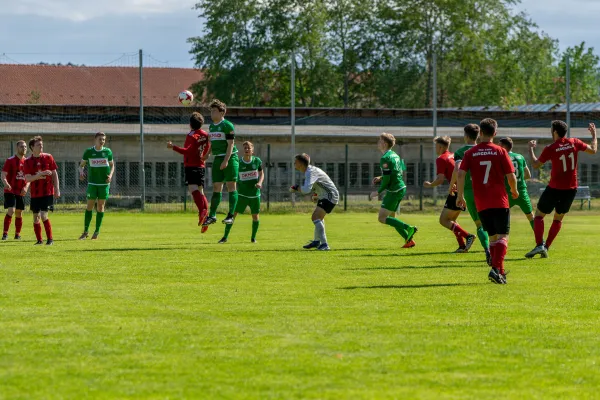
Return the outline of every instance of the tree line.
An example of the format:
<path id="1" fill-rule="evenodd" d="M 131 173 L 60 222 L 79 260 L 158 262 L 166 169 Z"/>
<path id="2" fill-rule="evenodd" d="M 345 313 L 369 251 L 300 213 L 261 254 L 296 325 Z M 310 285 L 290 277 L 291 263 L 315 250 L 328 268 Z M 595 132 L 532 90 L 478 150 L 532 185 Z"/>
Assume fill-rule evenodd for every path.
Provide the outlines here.
<path id="1" fill-rule="evenodd" d="M 427 108 L 432 106 L 434 57 L 437 74 L 437 98 L 439 107 L 458 107 L 472 105 L 498 105 L 508 108 L 524 104 L 564 102 L 566 82 L 565 63 L 570 60 L 572 102 L 596 102 L 599 97 L 599 57 L 584 43 L 561 52 L 557 41 L 539 29 L 527 14 L 513 11 L 517 0 L 201 0 L 194 6 L 201 19 L 202 35 L 188 39 L 197 66 L 205 71 L 205 78 L 193 86 L 193 90 L 238 106 L 290 106 L 291 54 L 295 55 L 296 105 L 306 107 Z"/>

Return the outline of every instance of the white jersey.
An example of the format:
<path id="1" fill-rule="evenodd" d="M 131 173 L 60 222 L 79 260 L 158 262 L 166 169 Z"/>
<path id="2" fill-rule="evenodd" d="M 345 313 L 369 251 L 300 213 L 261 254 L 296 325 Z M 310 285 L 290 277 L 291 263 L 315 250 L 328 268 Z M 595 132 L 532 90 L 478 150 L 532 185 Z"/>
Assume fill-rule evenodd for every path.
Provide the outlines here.
<path id="1" fill-rule="evenodd" d="M 309 194 L 313 192 L 317 194 L 319 200 L 325 199 L 334 204 L 338 204 L 339 200 L 339 193 L 335 185 L 327 174 L 321 169 L 311 165 L 309 165 L 305 173 L 305 179 L 303 184 L 298 190 L 303 194 Z"/>

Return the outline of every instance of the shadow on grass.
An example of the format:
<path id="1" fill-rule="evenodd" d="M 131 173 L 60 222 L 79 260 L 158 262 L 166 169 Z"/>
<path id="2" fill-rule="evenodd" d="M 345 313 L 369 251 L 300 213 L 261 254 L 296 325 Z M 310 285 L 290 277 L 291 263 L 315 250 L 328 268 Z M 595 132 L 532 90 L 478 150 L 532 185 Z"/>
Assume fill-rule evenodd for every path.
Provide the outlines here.
<path id="1" fill-rule="evenodd" d="M 447 265 L 436 265 L 406 266 L 375 267 L 353 268 L 345 268 L 342 270 L 357 271 L 382 270 L 392 270 L 415 269 L 432 269 L 455 268 L 475 268 L 471 266 L 460 265 L 456 264 L 449 264 Z"/>
<path id="2" fill-rule="evenodd" d="M 378 254 L 374 253 L 357 255 L 346 255 L 343 257 L 400 257 L 417 256 L 440 255 L 448 255 L 453 253 L 451 252 L 425 252 L 415 253 L 408 249 L 403 250 L 399 249 L 399 253 L 395 254 Z M 345 250 L 354 250 L 352 249 L 342 249 Z M 359 249 L 362 250 L 371 250 L 369 249 Z M 385 251 L 384 249 L 380 251 Z"/>
<path id="3" fill-rule="evenodd" d="M 340 290 L 345 290 L 368 289 L 414 289 L 425 288 L 448 287 L 469 286 L 473 286 L 484 285 L 488 283 L 448 283 L 446 284 L 428 284 L 406 285 L 387 285 L 365 286 L 353 286 L 337 288 Z"/>
<path id="4" fill-rule="evenodd" d="M 166 247 L 162 248 L 104 248 L 82 249 L 69 249 L 64 251 L 71 252 L 118 252 L 141 251 L 162 251 L 185 250 L 194 250 L 187 247 Z"/>

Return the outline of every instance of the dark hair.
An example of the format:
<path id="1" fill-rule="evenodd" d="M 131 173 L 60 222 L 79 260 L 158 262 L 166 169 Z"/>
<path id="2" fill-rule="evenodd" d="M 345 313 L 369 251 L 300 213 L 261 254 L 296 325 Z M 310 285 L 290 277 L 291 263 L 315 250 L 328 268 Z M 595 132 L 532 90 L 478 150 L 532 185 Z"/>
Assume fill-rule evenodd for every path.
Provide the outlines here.
<path id="1" fill-rule="evenodd" d="M 493 136 L 496 131 L 498 126 L 497 122 L 494 119 L 488 118 L 484 119 L 480 122 L 480 127 L 482 134 L 489 137 Z"/>
<path id="2" fill-rule="evenodd" d="M 199 112 L 195 112 L 191 114 L 190 119 L 190 127 L 194 130 L 199 130 L 202 126 L 204 122 L 204 118 L 203 117 Z"/>
<path id="3" fill-rule="evenodd" d="M 464 127 L 464 130 L 465 136 L 474 141 L 477 140 L 478 136 L 479 136 L 480 130 L 479 126 L 476 124 L 469 124 Z"/>
<path id="4" fill-rule="evenodd" d="M 304 153 L 300 154 L 297 154 L 294 159 L 300 161 L 306 168 L 310 163 L 310 157 L 308 154 Z"/>
<path id="5" fill-rule="evenodd" d="M 504 137 L 499 140 L 499 145 L 505 148 L 506 150 L 511 151 L 513 147 L 513 140 L 509 137 Z"/>
<path id="6" fill-rule="evenodd" d="M 559 137 L 562 138 L 567 134 L 568 128 L 567 124 L 565 122 L 558 120 L 554 120 L 556 121 L 552 121 L 552 132 L 556 132 Z"/>
<path id="7" fill-rule="evenodd" d="M 18 146 L 20 143 L 27 144 L 25 141 L 26 140 L 21 140 L 17 141 L 16 145 Z"/>
<path id="8" fill-rule="evenodd" d="M 449 136 L 445 136 L 439 137 L 439 136 L 434 139 L 435 144 L 436 143 L 442 145 L 445 147 L 446 147 L 450 146 L 451 142 L 451 138 Z"/>
<path id="9" fill-rule="evenodd" d="M 221 112 L 225 112 L 226 110 L 226 104 L 221 101 L 217 99 L 213 99 L 215 100 L 212 100 L 209 106 L 209 108 L 216 108 Z"/>
<path id="10" fill-rule="evenodd" d="M 95 139 L 101 136 L 107 137 L 106 136 L 104 132 L 97 132 L 95 135 L 94 139 L 95 137 Z"/>
<path id="11" fill-rule="evenodd" d="M 30 150 L 34 151 L 33 150 L 33 146 L 34 148 L 35 143 L 39 141 L 39 142 L 43 141 L 42 137 L 40 136 L 35 136 L 30 140 L 28 145 L 29 145 Z"/>

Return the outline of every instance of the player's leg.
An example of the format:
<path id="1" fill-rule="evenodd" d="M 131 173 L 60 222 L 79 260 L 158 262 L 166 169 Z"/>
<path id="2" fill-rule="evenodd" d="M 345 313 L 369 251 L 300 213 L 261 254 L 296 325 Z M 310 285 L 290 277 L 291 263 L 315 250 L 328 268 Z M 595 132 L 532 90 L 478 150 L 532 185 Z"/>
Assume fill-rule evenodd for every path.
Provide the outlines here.
<path id="1" fill-rule="evenodd" d="M 476 208 L 473 191 L 469 190 L 465 191 L 464 195 L 466 202 L 467 210 L 469 213 L 476 226 L 476 230 L 477 236 L 482 246 L 486 253 L 486 258 L 489 258 L 489 237 L 487 232 L 484 228 L 480 220 L 480 218 Z"/>
<path id="2" fill-rule="evenodd" d="M 576 194 L 576 189 L 571 190 L 564 190 L 560 191 L 559 199 L 557 205 L 556 203 L 554 218 L 547 237 L 545 245 L 546 250 L 548 250 L 561 229 L 562 225 L 562 221 L 565 216 L 570 210 L 571 206 Z"/>
<path id="3" fill-rule="evenodd" d="M 521 210 L 528 220 L 533 231 L 534 229 L 534 217 L 533 208 L 527 191 L 522 192 L 517 200 L 513 199 L 509 196 L 509 201 L 511 209 L 513 205 L 518 205 Z"/>
<path id="4" fill-rule="evenodd" d="M 46 235 L 47 240 L 46 245 L 53 245 L 53 234 L 52 229 L 51 222 L 48 215 L 49 210 L 53 205 L 53 200 L 54 200 L 53 196 L 48 196 L 41 199 L 44 199 L 44 203 L 42 206 L 40 213 L 40 217 L 42 221 Z"/>
<path id="5" fill-rule="evenodd" d="M 97 203 L 96 224 L 95 230 L 93 235 L 91 239 L 95 240 L 98 238 L 102 224 L 105 213 L 105 210 L 106 198 L 102 199 L 103 198 L 98 198 Z"/>
<path id="6" fill-rule="evenodd" d="M 222 198 L 222 193 L 225 176 L 223 170 L 220 169 L 220 165 L 223 160 L 223 157 L 219 156 L 214 159 L 212 171 L 213 193 L 211 198 L 211 202 L 210 206 L 209 215 L 204 224 L 205 226 L 216 223 L 216 214 L 217 210 Z"/>
<path id="7" fill-rule="evenodd" d="M 260 211 L 260 197 L 255 197 L 257 198 L 250 199 L 250 207 L 252 215 L 252 224 L 251 243 L 256 243 L 256 237 L 259 227 L 260 221 L 259 217 Z"/>
<path id="8" fill-rule="evenodd" d="M 4 207 L 6 210 L 4 221 L 4 227 L 3 231 L 2 240 L 7 240 L 8 234 L 12 220 L 16 207 L 16 196 L 11 193 L 4 193 Z"/>
<path id="9" fill-rule="evenodd" d="M 475 239 L 475 236 L 470 234 L 463 229 L 456 221 L 462 209 L 456 206 L 456 195 L 448 195 L 447 199 L 439 219 L 440 224 L 451 231 L 456 237 L 459 247 L 456 251 L 456 253 L 463 253 L 468 251 L 472 245 Z"/>
<path id="10" fill-rule="evenodd" d="M 93 212 L 94 206 L 96 202 L 97 196 L 97 190 L 95 185 L 88 185 L 86 192 L 87 203 L 84 218 L 84 230 L 82 234 L 78 240 L 82 240 L 86 239 L 89 235 L 89 227 L 91 223 L 93 216 Z"/>
<path id="11" fill-rule="evenodd" d="M 36 204 L 34 207 L 34 200 L 39 200 L 39 198 L 35 198 L 37 199 L 32 199 L 33 222 L 34 233 L 36 237 L 36 241 L 35 245 L 43 245 L 42 235 L 41 220 L 40 211 Z"/>
<path id="12" fill-rule="evenodd" d="M 506 274 L 504 268 L 504 260 L 506 255 L 508 244 L 508 237 L 510 229 L 510 209 L 488 209 L 480 213 L 482 224 L 489 235 L 490 241 L 490 249 L 492 257 L 492 268 L 488 276 L 491 281 L 495 283 L 502 284 L 506 284 Z"/>
<path id="13" fill-rule="evenodd" d="M 205 169 L 198 167 L 188 167 L 185 169 L 186 179 L 186 183 L 188 186 L 188 190 L 193 199 L 198 211 L 199 220 L 198 225 L 202 225 L 205 221 L 208 214 L 207 200 L 203 192 Z"/>
<path id="14" fill-rule="evenodd" d="M 526 258 L 533 258 L 534 256 L 539 254 L 542 258 L 546 258 L 548 255 L 545 247 L 543 238 L 545 229 L 544 224 L 544 217 L 554 211 L 558 201 L 558 194 L 554 189 L 547 187 L 542 194 L 538 202 L 534 220 L 534 230 L 536 245 L 536 247 L 525 255 Z"/>
<path id="15" fill-rule="evenodd" d="M 327 207 L 321 200 L 313 212 L 311 218 L 315 227 L 315 231 L 314 236 L 317 242 L 318 239 L 319 244 L 317 247 L 318 250 L 330 250 L 327 239 L 324 221 L 324 219 L 327 214 L 327 209 L 321 207 Z"/>
<path id="16" fill-rule="evenodd" d="M 242 196 L 237 203 L 235 211 L 233 215 L 233 219 L 234 221 L 238 214 L 243 214 L 248 206 L 249 206 L 249 198 L 245 197 Z M 233 226 L 233 224 L 226 224 L 225 228 L 225 232 L 223 238 L 218 242 L 221 243 L 226 243 L 228 239 L 229 234 Z"/>
<path id="17" fill-rule="evenodd" d="M 392 216 L 396 211 L 406 192 L 406 188 L 398 192 L 388 192 L 386 193 L 382 202 L 378 217 L 379 222 L 393 227 L 405 241 L 407 245 L 412 239 L 418 228 L 405 223 L 398 218 Z"/>
<path id="18" fill-rule="evenodd" d="M 230 159 L 227 167 L 224 171 L 225 181 L 227 185 L 229 200 L 229 209 L 227 217 L 221 222 L 227 224 L 232 224 L 234 220 L 233 218 L 233 214 L 235 211 L 238 200 L 237 183 L 238 176 L 239 170 L 239 159 L 237 154 L 233 154 Z"/>
<path id="19" fill-rule="evenodd" d="M 22 216 L 22 214 L 24 210 L 24 201 L 22 196 L 19 196 L 20 200 L 21 201 L 17 201 L 17 206 L 15 212 L 15 234 L 14 238 L 17 240 L 21 240 L 21 231 L 23 223 Z"/>

